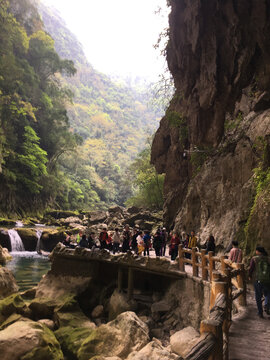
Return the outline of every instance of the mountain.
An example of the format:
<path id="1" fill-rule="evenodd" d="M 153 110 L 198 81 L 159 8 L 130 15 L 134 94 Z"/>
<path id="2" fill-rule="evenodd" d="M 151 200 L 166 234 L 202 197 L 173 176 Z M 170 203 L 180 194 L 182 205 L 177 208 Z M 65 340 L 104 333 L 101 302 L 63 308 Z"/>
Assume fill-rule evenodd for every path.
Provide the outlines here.
<path id="1" fill-rule="evenodd" d="M 62 57 L 74 61 L 77 72 L 72 78 L 64 78 L 63 81 L 74 94 L 73 104 L 67 108 L 72 130 L 83 138 L 83 144 L 78 150 L 76 156 L 70 155 L 65 157 L 61 162 L 63 171 L 68 173 L 74 183 L 83 190 L 84 198 L 81 202 L 82 207 L 97 206 L 115 203 L 123 205 L 124 201 L 132 194 L 131 186 L 127 182 L 126 170 L 131 162 L 144 147 L 147 139 L 156 129 L 163 112 L 159 109 L 149 106 L 152 97 L 149 86 L 142 89 L 132 87 L 121 81 L 113 81 L 107 76 L 96 71 L 86 59 L 81 45 L 77 39 L 66 26 L 60 15 L 55 9 L 49 8 L 39 2 L 39 10 L 46 29 L 55 41 L 55 47 L 58 54 Z M 85 184 L 91 187 L 91 195 L 86 196 Z"/>

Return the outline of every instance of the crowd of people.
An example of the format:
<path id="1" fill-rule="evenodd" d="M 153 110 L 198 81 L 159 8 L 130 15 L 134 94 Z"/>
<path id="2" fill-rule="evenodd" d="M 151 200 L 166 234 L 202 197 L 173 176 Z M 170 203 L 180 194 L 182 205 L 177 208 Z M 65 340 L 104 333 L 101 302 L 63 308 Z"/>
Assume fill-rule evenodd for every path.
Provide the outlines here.
<path id="1" fill-rule="evenodd" d="M 156 232 L 152 234 L 149 230 L 142 231 L 137 226 L 132 229 L 127 224 L 122 232 L 117 228 L 112 232 L 107 230 L 105 225 L 97 237 L 93 231 L 87 237 L 82 231 L 75 235 L 68 234 L 63 244 L 68 247 L 74 248 L 78 246 L 80 247 L 94 249 L 106 249 L 114 254 L 122 252 L 123 253 L 130 251 L 140 256 L 149 256 L 150 250 L 155 252 L 155 257 L 170 256 L 171 260 L 175 260 L 178 255 L 179 244 L 182 244 L 183 248 L 192 249 L 192 248 L 205 249 L 207 253 L 212 252 L 215 254 L 216 248 L 215 239 L 211 234 L 206 241 L 202 246 L 193 230 L 190 234 L 186 233 L 179 234 L 178 232 L 167 232 L 166 227 L 158 228 Z M 251 260 L 249 268 L 249 278 L 253 283 L 258 311 L 258 315 L 263 318 L 263 310 L 270 316 L 270 261 L 266 250 L 259 245 L 256 249 L 256 254 Z M 232 241 L 225 251 L 228 255 L 228 259 L 233 263 L 241 263 L 243 255 L 237 241 Z M 186 252 L 185 257 L 190 258 L 191 254 Z"/>

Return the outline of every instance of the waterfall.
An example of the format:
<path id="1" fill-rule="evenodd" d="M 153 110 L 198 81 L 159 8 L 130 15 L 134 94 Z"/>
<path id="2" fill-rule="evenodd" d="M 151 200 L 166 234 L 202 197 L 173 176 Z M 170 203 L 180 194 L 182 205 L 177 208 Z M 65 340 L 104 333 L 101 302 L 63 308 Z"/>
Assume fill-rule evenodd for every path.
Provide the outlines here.
<path id="1" fill-rule="evenodd" d="M 23 243 L 17 231 L 13 229 L 9 229 L 8 232 L 10 240 L 11 246 L 11 251 L 14 252 L 14 251 L 16 252 L 25 251 Z"/>
<path id="2" fill-rule="evenodd" d="M 43 231 L 39 229 L 39 230 L 36 231 L 37 237 L 38 239 L 36 249 L 37 253 L 40 253 L 40 245 L 42 233 Z"/>

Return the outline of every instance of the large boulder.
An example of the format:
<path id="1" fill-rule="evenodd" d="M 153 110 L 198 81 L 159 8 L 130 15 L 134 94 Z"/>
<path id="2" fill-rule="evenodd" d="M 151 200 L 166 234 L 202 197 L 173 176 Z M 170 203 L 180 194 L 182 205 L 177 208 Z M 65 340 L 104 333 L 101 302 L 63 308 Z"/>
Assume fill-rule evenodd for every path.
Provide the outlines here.
<path id="1" fill-rule="evenodd" d="M 189 326 L 177 332 L 170 337 L 170 343 L 172 351 L 176 353 L 184 358 L 190 351 L 198 342 L 200 337 L 200 335 L 194 328 Z"/>
<path id="2" fill-rule="evenodd" d="M 56 339 L 52 331 L 42 324 L 37 323 L 27 319 L 22 319 L 12 324 L 0 332 L 0 346 L 1 360 L 35 360 L 39 359 L 54 360 L 59 360 L 64 359 L 64 357 L 59 344 Z"/>
<path id="3" fill-rule="evenodd" d="M 15 230 L 17 231 L 21 238 L 24 245 L 25 250 L 28 251 L 35 251 L 37 246 L 38 237 L 37 234 L 37 230 L 33 228 L 16 228 Z"/>
<path id="4" fill-rule="evenodd" d="M 102 223 L 105 221 L 109 214 L 105 211 L 94 211 L 89 213 L 89 224 L 92 225 Z"/>
<path id="5" fill-rule="evenodd" d="M 7 230 L 5 229 L 0 229 L 0 244 L 3 248 L 7 248 L 9 252 L 10 250 L 11 252 L 11 244 L 9 235 Z"/>
<path id="6" fill-rule="evenodd" d="M 12 259 L 12 257 L 9 253 L 7 248 L 3 248 L 0 244 L 0 264 L 4 265 L 5 264 Z"/>
<path id="7" fill-rule="evenodd" d="M 48 251 L 46 252 L 51 252 L 58 243 L 63 241 L 66 237 L 66 235 L 63 229 L 47 229 L 43 231 L 41 238 L 40 244 L 41 250 Z"/>
<path id="8" fill-rule="evenodd" d="M 0 299 L 3 299 L 14 293 L 18 292 L 18 287 L 15 280 L 14 276 L 11 271 L 4 267 L 1 267 L 0 270 Z"/>
<path id="9" fill-rule="evenodd" d="M 48 217 L 50 217 L 54 219 L 58 219 L 71 217 L 74 216 L 80 216 L 78 212 L 74 211 L 55 210 L 54 210 L 50 210 L 52 211 L 47 211 L 44 216 L 45 220 Z"/>
<path id="10" fill-rule="evenodd" d="M 149 343 L 139 351 L 137 352 L 133 352 L 128 356 L 126 360 L 176 360 L 180 360 L 179 356 L 173 353 L 167 349 L 162 346 L 161 342 L 156 339 L 155 340 Z"/>
<path id="11" fill-rule="evenodd" d="M 88 360 L 100 355 L 106 357 L 113 356 L 117 356 L 121 358 L 125 358 L 133 351 L 138 351 L 146 345 L 149 341 L 148 328 L 146 324 L 139 319 L 135 313 L 131 312 L 126 312 L 121 314 L 114 320 L 106 324 L 99 327 L 91 332 L 90 336 L 85 339 L 79 349 L 77 356 L 79 360 Z"/>

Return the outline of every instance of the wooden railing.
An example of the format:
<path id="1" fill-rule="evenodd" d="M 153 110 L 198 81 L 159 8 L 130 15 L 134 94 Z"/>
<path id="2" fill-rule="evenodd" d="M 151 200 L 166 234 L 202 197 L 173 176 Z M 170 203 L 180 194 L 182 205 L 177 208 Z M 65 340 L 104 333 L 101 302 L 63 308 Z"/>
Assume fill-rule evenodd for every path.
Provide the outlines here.
<path id="1" fill-rule="evenodd" d="M 187 249 L 180 245 L 179 248 L 179 270 L 185 272 L 185 264 L 190 264 L 192 267 L 192 276 L 200 278 L 205 281 L 209 281 L 211 285 L 210 304 L 210 311 L 208 319 L 201 321 L 200 330 L 201 336 L 199 341 L 196 345 L 185 358 L 185 360 L 198 360 L 202 359 L 217 360 L 228 360 L 229 356 L 229 330 L 232 319 L 232 313 L 233 301 L 238 299 L 238 306 L 246 306 L 246 280 L 244 264 L 233 263 L 225 258 L 227 256 L 215 257 L 212 251 L 207 254 L 205 249 L 198 252 L 196 248 L 191 249 Z"/>

